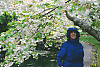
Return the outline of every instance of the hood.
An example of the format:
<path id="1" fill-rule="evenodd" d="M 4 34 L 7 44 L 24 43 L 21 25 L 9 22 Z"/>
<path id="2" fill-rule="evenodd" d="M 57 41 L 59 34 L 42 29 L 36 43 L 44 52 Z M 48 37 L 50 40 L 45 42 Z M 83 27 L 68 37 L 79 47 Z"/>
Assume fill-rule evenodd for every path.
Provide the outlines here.
<path id="1" fill-rule="evenodd" d="M 76 40 L 79 40 L 80 34 L 77 30 L 78 29 L 73 28 L 69 28 L 67 31 L 66 37 L 67 35 L 67 40 L 70 40 L 70 34 L 72 31 L 76 31 Z"/>

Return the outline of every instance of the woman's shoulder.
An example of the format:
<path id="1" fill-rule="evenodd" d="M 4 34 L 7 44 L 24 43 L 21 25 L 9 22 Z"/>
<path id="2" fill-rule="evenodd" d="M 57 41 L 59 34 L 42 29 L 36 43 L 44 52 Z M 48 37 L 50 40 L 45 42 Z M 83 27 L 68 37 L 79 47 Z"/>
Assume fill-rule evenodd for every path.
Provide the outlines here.
<path id="1" fill-rule="evenodd" d="M 64 46 L 67 47 L 69 45 L 68 42 L 69 41 L 64 41 L 66 42 L 62 43 L 63 48 Z"/>
<path id="2" fill-rule="evenodd" d="M 68 44 L 70 42 L 66 41 L 65 40 L 64 44 Z"/>

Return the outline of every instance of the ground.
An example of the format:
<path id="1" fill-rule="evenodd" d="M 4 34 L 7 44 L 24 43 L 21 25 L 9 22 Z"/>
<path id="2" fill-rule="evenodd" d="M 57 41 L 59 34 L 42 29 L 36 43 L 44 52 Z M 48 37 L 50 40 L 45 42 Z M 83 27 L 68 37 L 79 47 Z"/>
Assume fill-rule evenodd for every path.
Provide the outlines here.
<path id="1" fill-rule="evenodd" d="M 91 59 L 92 48 L 93 47 L 88 44 L 84 42 L 82 42 L 82 43 L 84 50 L 84 67 L 90 67 L 91 62 L 90 57 Z"/>

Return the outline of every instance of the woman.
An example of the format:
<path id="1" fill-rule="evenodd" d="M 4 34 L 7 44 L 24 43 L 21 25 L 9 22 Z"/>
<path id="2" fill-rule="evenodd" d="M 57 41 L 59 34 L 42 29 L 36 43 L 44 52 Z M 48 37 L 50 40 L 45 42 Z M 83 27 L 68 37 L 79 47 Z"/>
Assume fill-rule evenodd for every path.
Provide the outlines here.
<path id="1" fill-rule="evenodd" d="M 83 61 L 84 53 L 82 44 L 79 42 L 79 39 L 80 35 L 78 31 L 76 30 L 78 29 L 73 28 L 69 28 L 67 31 L 66 37 L 67 35 L 67 41 L 62 44 L 62 46 L 61 46 L 59 51 L 57 55 L 57 60 L 58 66 L 63 67 L 83 67 Z"/>

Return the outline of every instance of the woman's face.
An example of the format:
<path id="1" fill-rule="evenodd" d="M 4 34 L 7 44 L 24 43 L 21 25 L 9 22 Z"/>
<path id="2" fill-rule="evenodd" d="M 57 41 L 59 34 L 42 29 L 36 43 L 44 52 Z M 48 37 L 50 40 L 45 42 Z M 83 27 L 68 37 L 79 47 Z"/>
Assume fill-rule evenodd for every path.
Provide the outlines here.
<path id="1" fill-rule="evenodd" d="M 73 30 L 70 34 L 70 38 L 73 39 L 77 38 L 76 37 L 76 32 L 74 31 Z"/>

